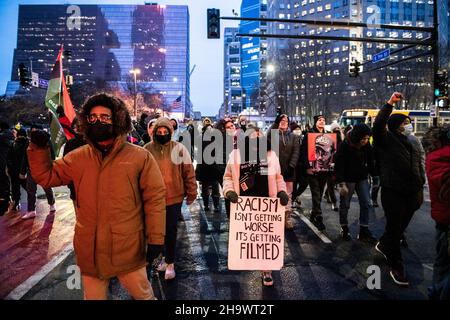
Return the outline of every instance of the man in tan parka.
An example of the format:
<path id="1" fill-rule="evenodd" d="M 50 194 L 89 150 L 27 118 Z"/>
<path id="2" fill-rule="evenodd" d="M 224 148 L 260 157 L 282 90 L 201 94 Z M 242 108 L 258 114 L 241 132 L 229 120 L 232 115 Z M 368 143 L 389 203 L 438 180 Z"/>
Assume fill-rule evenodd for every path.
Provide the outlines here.
<path id="1" fill-rule="evenodd" d="M 48 137 L 41 131 L 36 131 L 31 137 L 28 155 L 31 171 L 37 182 L 45 188 L 73 183 L 76 191 L 75 207 L 76 219 L 74 246 L 77 264 L 81 270 L 85 299 L 106 299 L 109 279 L 116 276 L 123 285 L 135 299 L 154 299 L 153 291 L 146 274 L 146 251 L 154 251 L 164 243 L 165 227 L 165 185 L 159 168 L 151 153 L 143 148 L 126 142 L 126 135 L 131 129 L 131 120 L 125 103 L 116 97 L 102 93 L 88 98 L 83 107 L 79 117 L 81 127 L 88 144 L 55 161 L 51 161 L 48 145 Z"/>

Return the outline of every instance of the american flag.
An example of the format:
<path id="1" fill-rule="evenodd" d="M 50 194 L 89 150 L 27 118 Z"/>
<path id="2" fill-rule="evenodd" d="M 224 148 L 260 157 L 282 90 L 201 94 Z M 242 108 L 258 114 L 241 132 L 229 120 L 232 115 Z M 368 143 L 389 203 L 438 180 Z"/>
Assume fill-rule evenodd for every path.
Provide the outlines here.
<path id="1" fill-rule="evenodd" d="M 170 106 L 170 108 L 171 110 L 178 109 L 182 107 L 182 103 L 181 99 L 182 97 L 181 95 L 176 99 L 174 100 Z"/>

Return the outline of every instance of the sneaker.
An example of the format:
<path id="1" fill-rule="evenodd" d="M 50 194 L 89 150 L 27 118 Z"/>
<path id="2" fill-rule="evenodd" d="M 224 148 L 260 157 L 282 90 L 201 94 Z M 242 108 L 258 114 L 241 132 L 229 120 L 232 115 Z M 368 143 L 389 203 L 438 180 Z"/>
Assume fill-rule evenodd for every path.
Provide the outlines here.
<path id="1" fill-rule="evenodd" d="M 375 246 L 375 250 L 384 256 L 384 257 L 387 261 L 387 256 L 382 245 L 380 241 L 379 240 Z"/>
<path id="2" fill-rule="evenodd" d="M 323 223 L 323 219 L 321 215 L 311 215 L 310 220 L 316 228 L 320 231 L 322 231 L 326 229 L 325 225 Z"/>
<path id="3" fill-rule="evenodd" d="M 272 273 L 270 272 L 263 272 L 262 275 L 262 281 L 264 286 L 273 286 L 273 282 Z"/>
<path id="4" fill-rule="evenodd" d="M 373 237 L 371 233 L 367 227 L 360 227 L 360 231 L 357 239 L 363 242 L 374 244 L 377 242 L 377 239 Z"/>
<path id="5" fill-rule="evenodd" d="M 51 204 L 53 205 L 50 205 L 50 213 L 55 212 L 56 212 L 56 209 L 55 204 Z"/>
<path id="6" fill-rule="evenodd" d="M 344 241 L 351 241 L 352 239 L 349 233 L 349 229 L 348 226 L 342 226 L 341 229 L 341 235 Z"/>
<path id="7" fill-rule="evenodd" d="M 338 212 L 339 210 L 339 206 L 338 208 L 337 204 L 332 204 L 331 207 L 333 211 Z"/>
<path id="8" fill-rule="evenodd" d="M 36 211 L 31 211 L 27 212 L 24 216 L 23 214 L 22 219 L 28 219 L 35 218 L 36 216 Z"/>
<path id="9" fill-rule="evenodd" d="M 165 261 L 164 257 L 163 257 L 158 265 L 156 269 L 158 270 L 156 271 L 162 272 L 166 271 L 167 265 L 167 263 Z"/>
<path id="10" fill-rule="evenodd" d="M 406 287 L 409 286 L 409 283 L 407 278 L 405 274 L 403 266 L 400 266 L 391 268 L 390 275 L 393 280 L 397 285 Z"/>
<path id="11" fill-rule="evenodd" d="M 165 272 L 165 280 L 170 280 L 175 278 L 176 276 L 176 274 L 174 268 L 174 263 L 170 263 L 172 264 L 167 264 L 167 266 Z"/>

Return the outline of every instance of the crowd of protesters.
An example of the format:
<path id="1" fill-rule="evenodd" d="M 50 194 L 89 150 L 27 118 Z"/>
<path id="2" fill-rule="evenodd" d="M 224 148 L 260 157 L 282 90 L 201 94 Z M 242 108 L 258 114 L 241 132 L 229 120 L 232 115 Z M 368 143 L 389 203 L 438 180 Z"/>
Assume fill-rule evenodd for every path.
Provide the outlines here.
<path id="1" fill-rule="evenodd" d="M 325 198 L 332 210 L 337 211 L 342 241 L 352 241 L 348 223 L 348 214 L 353 194 L 357 194 L 359 205 L 359 225 L 358 240 L 371 245 L 386 259 L 392 280 L 401 287 L 409 285 L 400 247 L 406 245 L 405 232 L 414 214 L 422 206 L 424 185 L 428 179 L 432 217 L 436 222 L 437 255 L 430 298 L 438 299 L 449 298 L 450 294 L 450 181 L 450 127 L 432 127 L 421 141 L 412 134 L 411 119 L 405 115 L 392 113 L 395 105 L 404 98 L 396 92 L 380 110 L 372 128 L 362 123 L 342 129 L 335 121 L 326 131 L 328 119 L 322 114 L 315 115 L 311 128 L 290 121 L 288 114 L 279 114 L 267 132 L 241 115 L 236 121 L 229 118 L 219 119 L 216 123 L 205 117 L 200 126 L 190 121 L 184 131 L 177 120 L 160 116 L 152 117 L 143 114 L 138 122 L 133 123 L 123 101 L 111 95 L 97 94 L 87 100 L 69 129 L 60 109 L 58 115 L 72 138 L 66 144 L 62 158 L 55 157 L 48 133 L 36 125 L 27 132 L 23 129 L 11 130 L 6 123 L 0 123 L 0 215 L 8 211 L 20 213 L 20 188 L 26 189 L 28 208 L 21 218 L 30 219 L 36 216 L 36 184 L 44 188 L 50 212 L 56 211 L 52 187 L 68 184 L 77 219 L 73 246 L 82 275 L 85 299 L 105 299 L 109 279 L 116 276 L 135 299 L 155 299 L 144 267 L 159 257 L 157 270 L 165 273 L 166 281 L 175 278 L 177 223 L 183 216 L 181 212 L 183 201 L 190 206 L 197 198 L 197 180 L 200 186 L 203 210 L 221 214 L 223 198 L 226 215 L 230 217 L 230 204 L 238 201 L 239 196 L 276 197 L 285 208 L 285 232 L 295 229 L 294 211 L 302 208 L 302 197 L 309 185 L 312 201 L 309 219 L 318 232 L 326 232 L 321 201 Z M 371 217 L 378 204 L 379 190 L 386 221 L 384 234 L 378 241 L 370 231 Z M 266 286 L 273 286 L 272 270 L 262 270 L 262 283 Z"/>

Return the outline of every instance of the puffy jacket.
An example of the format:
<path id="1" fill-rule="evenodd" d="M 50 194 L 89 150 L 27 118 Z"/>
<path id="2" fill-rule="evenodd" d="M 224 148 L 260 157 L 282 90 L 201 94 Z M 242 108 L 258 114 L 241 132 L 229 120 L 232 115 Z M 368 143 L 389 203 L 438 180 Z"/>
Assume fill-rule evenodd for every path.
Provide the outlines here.
<path id="1" fill-rule="evenodd" d="M 239 182 L 240 176 L 241 155 L 238 149 L 234 149 L 231 153 L 226 169 L 223 179 L 223 194 L 226 195 L 230 191 L 235 191 L 239 196 L 240 192 Z M 282 176 L 281 173 L 278 157 L 277 157 L 275 152 L 269 150 L 267 154 L 268 174 L 268 183 L 269 197 L 277 198 L 277 193 L 281 191 L 286 191 L 286 185 Z"/>
<path id="2" fill-rule="evenodd" d="M 179 203 L 181 203 L 186 196 L 188 201 L 194 201 L 197 196 L 197 187 L 194 170 L 188 150 L 180 143 L 173 140 L 164 145 L 159 144 L 154 138 L 153 141 L 144 146 L 154 157 L 163 175 L 164 182 L 166 187 L 166 206 Z M 163 126 L 166 127 L 173 133 L 173 128 L 167 118 L 159 118 L 155 124 L 154 135 L 155 135 L 158 128 Z"/>
<path id="3" fill-rule="evenodd" d="M 431 213 L 432 217 L 437 223 L 450 226 L 450 146 L 446 146 L 442 148 L 429 153 L 426 158 L 426 172 L 428 180 L 431 204 Z"/>
<path id="4" fill-rule="evenodd" d="M 381 108 L 375 120 L 373 128 L 373 142 L 376 150 L 379 163 L 381 186 L 395 191 L 401 194 L 406 195 L 416 194 L 423 189 L 424 180 L 421 174 L 420 169 L 421 163 L 420 154 L 416 152 L 406 136 L 392 132 L 387 130 L 387 122 L 394 106 L 387 104 Z"/>
<path id="5" fill-rule="evenodd" d="M 110 153 L 104 158 L 99 150 L 90 144 L 81 147 L 52 163 L 48 149 L 37 148 L 32 142 L 28 149 L 28 157 L 32 174 L 37 183 L 46 188 L 74 183 L 76 194 L 76 222 L 74 238 L 74 247 L 77 263 L 83 274 L 105 279 L 140 269 L 146 265 L 146 243 L 160 245 L 164 243 L 165 227 L 165 186 L 158 166 L 152 155 L 141 147 L 125 142 L 125 136 L 118 136 Z"/>
<path id="6" fill-rule="evenodd" d="M 375 165 L 372 147 L 369 143 L 365 147 L 358 148 L 352 143 L 348 137 L 340 144 L 334 157 L 336 178 L 336 183 L 345 182 L 358 182 L 368 178 L 369 172 L 373 177 L 375 174 Z"/>
<path id="7" fill-rule="evenodd" d="M 298 162 L 300 151 L 300 137 L 296 135 L 289 131 L 278 130 L 279 136 L 278 151 L 277 155 L 280 162 L 281 172 L 285 181 L 295 181 L 295 168 Z M 268 139 L 271 139 L 271 132 L 268 133 Z M 274 151 L 277 151 L 277 148 L 274 148 Z"/>

